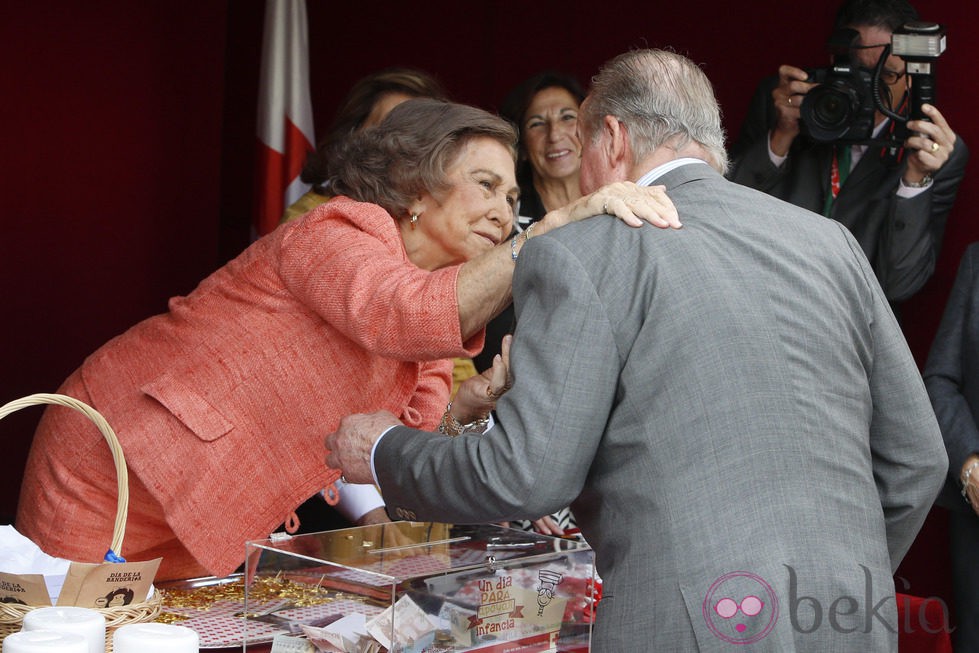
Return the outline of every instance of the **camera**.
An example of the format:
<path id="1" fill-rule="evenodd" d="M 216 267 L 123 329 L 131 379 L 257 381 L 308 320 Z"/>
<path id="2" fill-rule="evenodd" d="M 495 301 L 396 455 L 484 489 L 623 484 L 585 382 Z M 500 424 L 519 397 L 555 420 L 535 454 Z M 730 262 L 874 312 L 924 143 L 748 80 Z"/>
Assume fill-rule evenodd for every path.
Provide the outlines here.
<path id="1" fill-rule="evenodd" d="M 877 102 L 873 94 L 873 84 L 872 73 L 847 60 L 837 62 L 830 68 L 810 71 L 809 82 L 818 84 L 804 98 L 800 108 L 802 123 L 806 132 L 814 140 L 820 142 L 862 142 L 872 136 Z"/>
<path id="2" fill-rule="evenodd" d="M 946 47 L 945 28 L 939 24 L 915 21 L 904 25 L 893 32 L 890 44 L 885 45 L 873 69 L 862 68 L 851 53 L 860 35 L 853 29 L 837 29 L 826 44 L 833 55 L 832 65 L 828 68 L 810 70 L 808 81 L 819 84 L 806 94 L 800 107 L 802 127 L 812 140 L 819 142 L 838 142 L 854 144 L 899 144 L 890 140 L 873 138 L 875 113 L 879 111 L 899 123 L 925 118 L 920 106 L 935 101 L 934 63 Z M 884 64 L 891 53 L 906 61 L 906 73 L 910 81 L 910 99 L 907 110 L 900 114 L 894 112 L 883 96 L 889 89 L 880 79 Z"/>

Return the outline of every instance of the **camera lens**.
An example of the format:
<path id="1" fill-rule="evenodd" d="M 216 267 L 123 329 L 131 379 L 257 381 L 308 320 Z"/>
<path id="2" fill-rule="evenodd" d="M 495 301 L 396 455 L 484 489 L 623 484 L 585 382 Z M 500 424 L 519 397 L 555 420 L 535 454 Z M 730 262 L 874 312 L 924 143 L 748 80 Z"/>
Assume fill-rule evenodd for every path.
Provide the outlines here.
<path id="1" fill-rule="evenodd" d="M 822 84 L 811 90 L 806 96 L 801 107 L 802 118 L 814 139 L 824 141 L 833 141 L 845 135 L 860 114 L 861 102 L 858 92 L 846 83 Z"/>
<path id="2" fill-rule="evenodd" d="M 850 113 L 850 108 L 846 97 L 840 92 L 830 89 L 829 91 L 820 95 L 813 104 L 813 116 L 815 121 L 824 128 L 833 129 L 847 124 Z"/>

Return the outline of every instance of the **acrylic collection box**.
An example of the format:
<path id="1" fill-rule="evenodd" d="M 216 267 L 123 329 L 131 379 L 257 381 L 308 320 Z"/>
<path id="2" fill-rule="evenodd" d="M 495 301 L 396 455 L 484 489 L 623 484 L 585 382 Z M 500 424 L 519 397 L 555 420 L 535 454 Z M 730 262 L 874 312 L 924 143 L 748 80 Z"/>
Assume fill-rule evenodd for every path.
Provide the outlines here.
<path id="1" fill-rule="evenodd" d="M 281 648 L 309 646 L 299 640 L 312 640 L 319 649 L 350 652 L 433 653 L 445 651 L 480 651 L 484 653 L 530 653 L 550 651 L 587 651 L 590 644 L 594 582 L 593 552 L 584 542 L 538 535 L 489 525 L 467 526 L 411 522 L 392 523 L 248 542 L 245 581 L 245 651 L 254 643 L 275 640 Z"/>

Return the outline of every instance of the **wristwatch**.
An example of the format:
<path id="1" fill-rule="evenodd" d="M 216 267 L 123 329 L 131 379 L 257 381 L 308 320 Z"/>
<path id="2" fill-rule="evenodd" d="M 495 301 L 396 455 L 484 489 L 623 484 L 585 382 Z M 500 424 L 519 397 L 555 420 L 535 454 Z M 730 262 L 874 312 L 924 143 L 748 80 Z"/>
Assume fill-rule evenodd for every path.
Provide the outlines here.
<path id="1" fill-rule="evenodd" d="M 923 188 L 931 185 L 933 181 L 932 175 L 926 174 L 917 182 L 907 182 L 902 180 L 902 182 L 906 187 L 913 188 Z"/>

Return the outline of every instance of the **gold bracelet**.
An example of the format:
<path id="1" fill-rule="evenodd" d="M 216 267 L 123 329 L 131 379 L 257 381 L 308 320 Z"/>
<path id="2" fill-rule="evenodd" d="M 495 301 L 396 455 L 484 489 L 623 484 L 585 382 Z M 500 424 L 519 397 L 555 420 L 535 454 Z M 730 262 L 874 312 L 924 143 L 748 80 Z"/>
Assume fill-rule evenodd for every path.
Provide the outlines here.
<path id="1" fill-rule="evenodd" d="M 452 402 L 449 402 L 438 426 L 437 430 L 444 435 L 452 437 L 465 433 L 482 433 L 488 423 L 488 416 L 480 418 L 468 423 L 463 424 L 456 419 L 451 413 Z"/>

